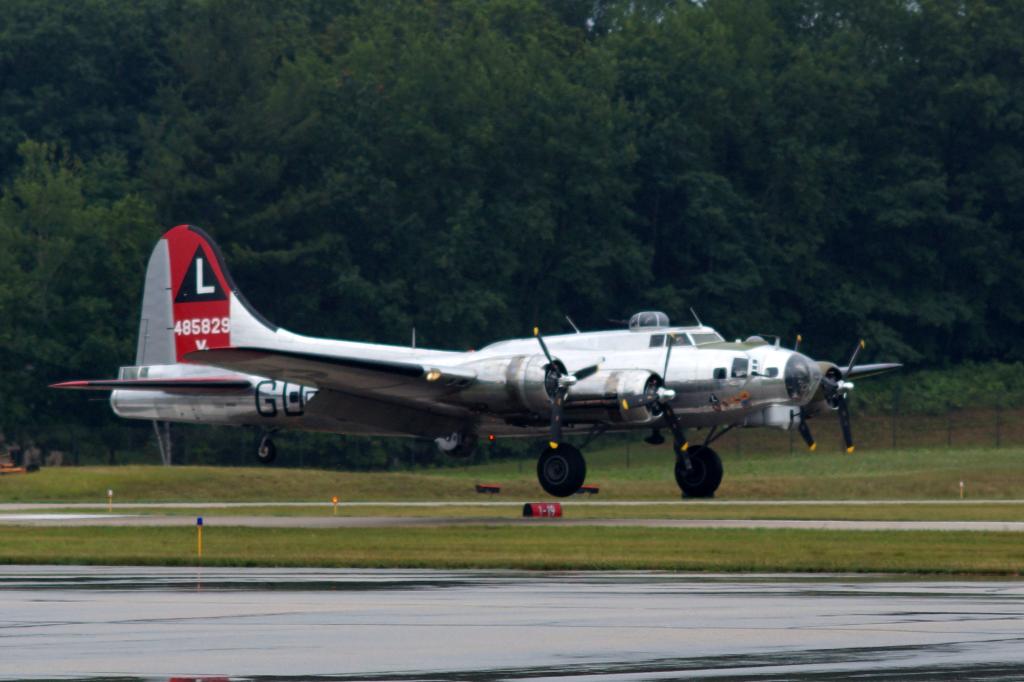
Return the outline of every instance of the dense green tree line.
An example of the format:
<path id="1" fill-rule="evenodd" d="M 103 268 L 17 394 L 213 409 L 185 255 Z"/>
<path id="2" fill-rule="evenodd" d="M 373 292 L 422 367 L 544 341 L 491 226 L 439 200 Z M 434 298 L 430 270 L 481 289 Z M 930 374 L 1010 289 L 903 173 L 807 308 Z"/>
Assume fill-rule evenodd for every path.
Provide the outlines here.
<path id="1" fill-rule="evenodd" d="M 109 374 L 132 359 L 145 258 L 162 230 L 185 221 L 204 226 L 224 246 L 236 280 L 267 317 L 298 332 L 402 343 L 415 325 L 421 344 L 462 349 L 525 332 L 536 323 L 555 331 L 568 313 L 581 327 L 600 328 L 641 308 L 659 308 L 681 321 L 690 307 L 729 336 L 802 333 L 812 355 L 842 360 L 862 335 L 876 359 L 899 359 L 921 368 L 1024 357 L 1024 3 L 971 0 L 618 0 L 286 0 L 270 3 L 234 0 L 8 0 L 0 10 L 0 373 L 7 389 L 0 421 L 9 434 L 100 433 L 108 444 L 145 436 L 113 425 L 104 405 L 42 390 L 53 379 Z"/>

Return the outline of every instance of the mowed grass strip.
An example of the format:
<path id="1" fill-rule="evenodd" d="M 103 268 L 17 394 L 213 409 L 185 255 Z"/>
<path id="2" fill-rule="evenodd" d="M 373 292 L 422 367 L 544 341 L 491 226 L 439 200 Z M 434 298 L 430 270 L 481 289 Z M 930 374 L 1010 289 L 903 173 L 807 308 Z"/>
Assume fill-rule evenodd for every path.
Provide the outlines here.
<path id="1" fill-rule="evenodd" d="M 456 479 L 444 479 L 419 473 L 364 473 L 264 467 L 156 466 L 134 466 L 45 468 L 36 473 L 0 477 L 0 502 L 107 502 L 107 489 L 114 491 L 114 504 L 129 502 L 190 501 L 328 501 L 336 495 L 348 500 L 362 499 L 405 500 L 442 500 L 473 495 L 473 486 Z"/>
<path id="2" fill-rule="evenodd" d="M 781 530 L 513 527 L 340 529 L 320 530 L 258 529 L 206 526 L 202 566 L 417 568 L 459 569 L 468 568 L 562 570 L 650 570 L 784 572 L 895 572 L 899 573 L 1018 576 L 1024 566 L 1024 543 L 1018 533 L 998 533 Z M 0 563 L 139 565 L 198 565 L 194 528 L 79 527 L 75 528 L 0 527 Z"/>
<path id="3" fill-rule="evenodd" d="M 0 477 L 0 502 L 106 502 L 106 490 L 114 490 L 114 502 L 197 501 L 327 501 L 337 494 L 343 501 L 447 501 L 484 499 L 474 491 L 475 482 L 500 483 L 503 498 L 548 500 L 536 481 L 532 460 L 449 469 L 364 473 L 266 467 L 138 466 L 46 468 L 38 473 Z M 726 473 L 717 495 L 718 499 L 958 499 L 960 480 L 964 480 L 969 498 L 1024 499 L 1024 448 L 1010 448 L 947 448 L 858 452 L 853 455 L 825 453 L 722 455 Z M 588 483 L 600 486 L 600 500 L 679 500 L 679 490 L 674 481 L 672 452 L 658 447 L 632 454 L 628 469 L 621 447 L 588 452 Z"/>

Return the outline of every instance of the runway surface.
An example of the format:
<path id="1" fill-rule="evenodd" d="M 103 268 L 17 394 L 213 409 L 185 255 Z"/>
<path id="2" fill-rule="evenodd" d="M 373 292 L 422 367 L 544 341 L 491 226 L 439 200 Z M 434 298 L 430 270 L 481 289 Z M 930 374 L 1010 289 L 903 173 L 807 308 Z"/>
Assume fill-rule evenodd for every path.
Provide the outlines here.
<path id="1" fill-rule="evenodd" d="M 272 528 L 356 528 L 537 525 L 665 528 L 713 528 L 782 529 L 869 531 L 891 530 L 904 531 L 1024 532 L 1024 522 L 978 521 L 916 521 L 733 519 L 588 519 L 555 518 L 481 517 L 321 516 L 207 515 L 203 517 L 206 526 Z M 193 516 L 74 513 L 0 513 L 0 524 L 51 526 L 105 526 L 178 527 L 195 525 L 197 520 Z"/>
<path id="2" fill-rule="evenodd" d="M 856 677 L 861 680 L 946 679 L 1007 680 L 1024 676 L 1024 582 L 903 581 L 849 576 L 729 576 L 650 573 L 565 573 L 405 571 L 67 567 L 0 567 L 0 678 L 63 678 L 210 676 L 386 680 L 654 680 L 689 679 L 812 680 Z"/>

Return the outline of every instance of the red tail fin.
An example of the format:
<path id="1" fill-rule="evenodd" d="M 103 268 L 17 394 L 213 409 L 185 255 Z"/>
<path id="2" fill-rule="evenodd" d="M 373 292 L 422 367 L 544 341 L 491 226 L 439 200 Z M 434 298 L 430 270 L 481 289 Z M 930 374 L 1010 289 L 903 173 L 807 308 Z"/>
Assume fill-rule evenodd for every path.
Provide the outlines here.
<path id="1" fill-rule="evenodd" d="M 169 256 L 175 354 L 178 362 L 182 362 L 184 354 L 201 349 L 230 346 L 232 288 L 219 250 L 211 239 L 201 230 L 193 226 L 181 225 L 170 230 L 162 236 L 167 243 Z"/>

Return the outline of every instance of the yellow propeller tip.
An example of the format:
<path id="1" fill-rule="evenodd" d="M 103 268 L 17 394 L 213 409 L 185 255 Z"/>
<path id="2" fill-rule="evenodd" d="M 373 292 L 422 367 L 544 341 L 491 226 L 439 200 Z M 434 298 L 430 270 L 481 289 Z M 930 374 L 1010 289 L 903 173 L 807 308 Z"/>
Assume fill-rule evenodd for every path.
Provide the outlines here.
<path id="1" fill-rule="evenodd" d="M 559 445 L 558 443 L 554 441 L 550 441 L 548 446 L 552 449 L 557 449 Z"/>
<path id="2" fill-rule="evenodd" d="M 817 444 L 813 442 L 808 446 L 809 451 L 813 452 L 817 449 Z"/>
<path id="3" fill-rule="evenodd" d="M 628 402 L 628 400 L 624 399 L 621 402 L 621 403 L 623 410 L 629 410 L 630 408 Z"/>
<path id="4" fill-rule="evenodd" d="M 867 346 L 866 345 L 865 340 L 862 339 L 860 342 L 860 348 L 863 349 Z"/>
<path id="5" fill-rule="evenodd" d="M 684 452 L 688 450 L 689 446 L 688 442 L 684 442 L 680 447 L 680 452 Z"/>
<path id="6" fill-rule="evenodd" d="M 850 454 L 854 453 L 855 449 L 855 446 L 851 446 L 845 449 L 848 454 Z"/>
<path id="7" fill-rule="evenodd" d="M 539 334 L 539 327 L 536 327 L 536 325 L 533 329 L 533 334 L 534 336 L 538 336 Z"/>

